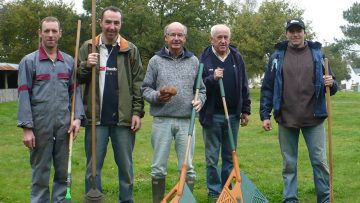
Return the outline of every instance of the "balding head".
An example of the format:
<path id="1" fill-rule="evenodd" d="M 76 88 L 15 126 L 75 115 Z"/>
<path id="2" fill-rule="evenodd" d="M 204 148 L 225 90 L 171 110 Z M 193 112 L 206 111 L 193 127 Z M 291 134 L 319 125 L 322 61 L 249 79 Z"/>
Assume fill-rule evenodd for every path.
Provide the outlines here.
<path id="1" fill-rule="evenodd" d="M 223 24 L 216 24 L 218 25 L 214 25 L 211 29 L 211 37 L 215 37 L 215 35 L 219 32 L 224 32 L 228 33 L 228 36 L 231 37 L 231 33 L 230 29 L 227 25 Z"/>
<path id="2" fill-rule="evenodd" d="M 164 31 L 164 36 L 170 33 L 170 30 L 175 29 L 179 30 L 180 29 L 181 29 L 185 37 L 187 33 L 187 27 L 184 25 L 178 22 L 173 22 L 165 26 Z"/>
<path id="3" fill-rule="evenodd" d="M 169 51 L 171 56 L 177 57 L 181 54 L 183 53 L 183 47 L 186 41 L 187 27 L 182 24 L 178 22 L 174 22 L 169 24 L 164 28 L 164 37 Z"/>
<path id="4" fill-rule="evenodd" d="M 228 54 L 229 49 L 231 32 L 229 27 L 223 24 L 219 24 L 214 26 L 211 28 L 211 43 L 216 52 L 222 57 L 226 55 L 227 52 Z"/>

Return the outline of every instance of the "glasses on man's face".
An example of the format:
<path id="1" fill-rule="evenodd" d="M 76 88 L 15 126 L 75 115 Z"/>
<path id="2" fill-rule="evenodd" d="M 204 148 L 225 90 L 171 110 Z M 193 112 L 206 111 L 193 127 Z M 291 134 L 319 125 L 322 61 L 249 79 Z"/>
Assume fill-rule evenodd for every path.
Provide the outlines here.
<path id="1" fill-rule="evenodd" d="M 176 36 L 179 38 L 183 38 L 186 36 L 182 33 L 167 33 L 167 35 L 173 38 L 176 38 Z"/>

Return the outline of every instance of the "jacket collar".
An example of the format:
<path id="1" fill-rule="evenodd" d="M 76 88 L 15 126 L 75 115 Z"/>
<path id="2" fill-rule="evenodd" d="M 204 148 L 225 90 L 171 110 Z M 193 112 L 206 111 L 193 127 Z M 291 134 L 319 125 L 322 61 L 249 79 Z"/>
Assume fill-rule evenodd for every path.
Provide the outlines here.
<path id="1" fill-rule="evenodd" d="M 229 55 L 230 53 L 230 49 L 229 48 L 227 49 L 225 54 L 224 57 L 220 56 L 220 54 L 216 51 L 214 47 L 212 45 L 212 52 L 216 55 L 214 56 L 218 56 L 216 57 L 223 62 L 224 62 Z"/>
<path id="2" fill-rule="evenodd" d="M 166 49 L 168 48 L 164 47 L 162 49 L 156 52 L 155 51 L 155 55 L 157 55 L 161 57 L 172 58 L 169 53 Z M 195 55 L 184 47 L 183 50 L 183 52 L 182 57 L 179 58 L 189 58 Z"/>
<path id="3" fill-rule="evenodd" d="M 201 57 L 203 59 L 207 58 L 212 52 L 213 54 L 212 45 L 211 45 L 209 46 L 206 48 L 205 48 Z M 229 51 L 230 49 L 229 55 L 236 53 L 238 53 L 239 52 L 237 48 L 234 45 L 230 44 L 229 47 Z"/>
<path id="4" fill-rule="evenodd" d="M 116 43 L 120 44 L 119 45 L 119 50 L 117 51 L 121 52 L 125 52 L 129 50 L 130 50 L 129 42 L 124 38 L 119 35 L 117 39 L 117 41 Z M 100 33 L 97 37 L 96 35 L 95 41 L 97 46 L 101 45 L 102 44 L 101 35 Z M 89 40 L 89 44 L 91 45 L 92 44 L 92 40 Z"/>
<path id="5" fill-rule="evenodd" d="M 322 44 L 316 41 L 315 42 L 311 41 L 306 41 L 308 45 L 311 49 L 321 49 L 322 45 Z M 286 49 L 288 45 L 288 41 L 283 41 L 279 43 L 278 42 L 275 46 L 275 49 L 282 50 L 286 50 Z"/>
<path id="6" fill-rule="evenodd" d="M 41 44 L 39 48 L 39 60 L 45 60 L 49 59 L 49 58 L 45 50 L 45 49 L 42 44 Z M 64 59 L 62 54 L 57 48 L 57 60 L 59 60 L 63 62 L 64 62 Z"/>

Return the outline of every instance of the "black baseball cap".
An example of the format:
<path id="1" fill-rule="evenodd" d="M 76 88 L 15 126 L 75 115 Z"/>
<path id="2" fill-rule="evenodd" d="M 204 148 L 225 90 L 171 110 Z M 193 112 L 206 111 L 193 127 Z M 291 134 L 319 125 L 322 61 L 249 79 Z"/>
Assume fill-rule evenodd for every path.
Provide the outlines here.
<path id="1" fill-rule="evenodd" d="M 300 27 L 305 30 L 305 25 L 303 21 L 301 19 L 295 18 L 296 19 L 291 19 L 287 21 L 286 27 L 286 31 L 287 30 L 291 27 L 295 26 Z"/>

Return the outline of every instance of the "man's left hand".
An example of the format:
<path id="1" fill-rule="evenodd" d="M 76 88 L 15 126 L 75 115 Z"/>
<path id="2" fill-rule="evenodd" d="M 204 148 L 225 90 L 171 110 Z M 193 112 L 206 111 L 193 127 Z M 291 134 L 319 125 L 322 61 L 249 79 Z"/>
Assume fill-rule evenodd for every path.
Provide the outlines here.
<path id="1" fill-rule="evenodd" d="M 324 75 L 323 77 L 325 86 L 328 87 L 332 87 L 333 85 L 333 81 L 334 83 L 333 77 L 330 75 Z"/>
<path id="2" fill-rule="evenodd" d="M 192 99 L 192 104 L 196 111 L 197 112 L 199 112 L 201 110 L 202 106 L 202 104 L 200 100 L 195 100 L 197 101 L 193 100 Z"/>
<path id="3" fill-rule="evenodd" d="M 75 140 L 77 136 L 80 129 L 80 125 L 81 123 L 80 119 L 75 119 L 72 123 L 68 131 L 68 133 L 71 133 L 72 131 L 73 135 L 73 140 Z"/>
<path id="4" fill-rule="evenodd" d="M 249 115 L 245 113 L 242 113 L 241 116 L 241 124 L 240 122 L 241 126 L 247 126 L 247 125 L 249 121 Z"/>
<path id="5" fill-rule="evenodd" d="M 132 118 L 131 129 L 135 134 L 139 129 L 140 131 L 141 125 L 141 118 L 137 115 L 133 115 Z"/>

